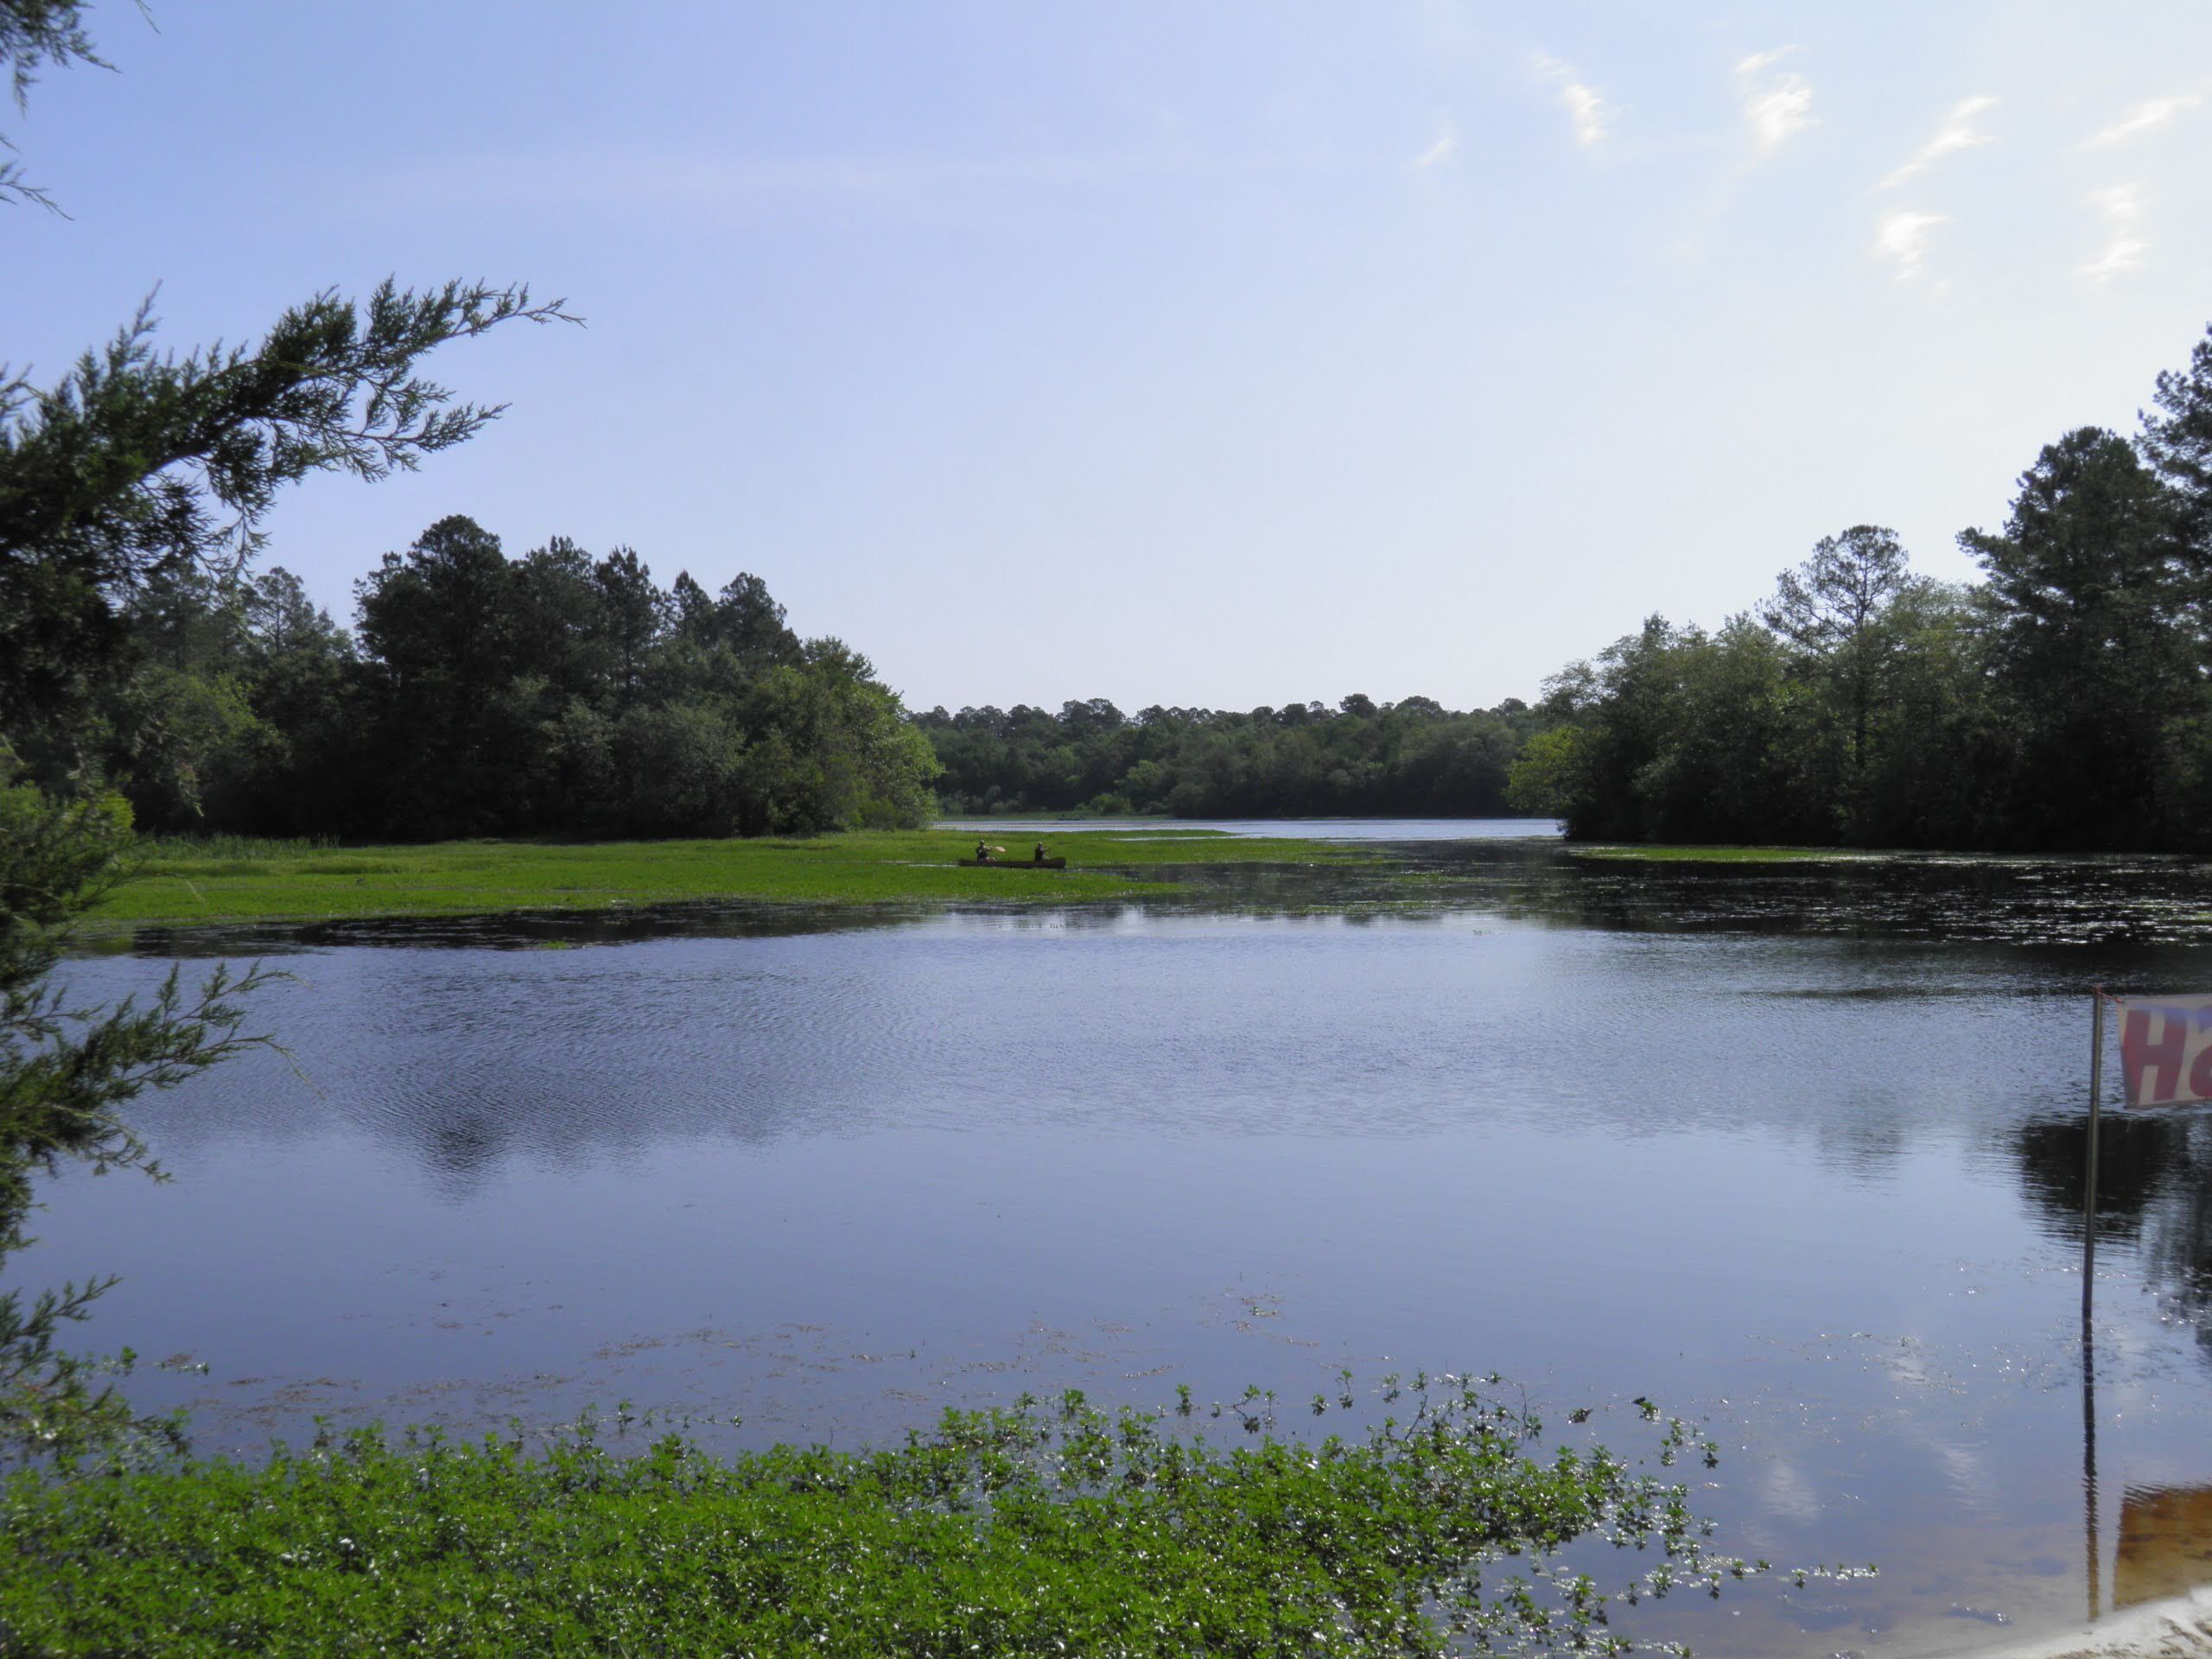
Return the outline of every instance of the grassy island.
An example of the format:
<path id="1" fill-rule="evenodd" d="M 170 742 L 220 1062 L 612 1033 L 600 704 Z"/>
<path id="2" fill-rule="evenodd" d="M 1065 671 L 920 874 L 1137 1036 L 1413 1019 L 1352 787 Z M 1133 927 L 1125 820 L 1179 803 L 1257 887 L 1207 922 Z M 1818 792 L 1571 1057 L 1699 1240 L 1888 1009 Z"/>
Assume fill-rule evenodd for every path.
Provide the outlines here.
<path id="1" fill-rule="evenodd" d="M 615 909 L 626 906 L 704 901 L 858 904 L 987 901 L 1034 905 L 1118 899 L 1176 891 L 1174 867 L 1232 864 L 1362 862 L 1376 855 L 1339 844 L 1236 836 L 1216 831 L 1090 831 L 1059 837 L 1027 827 L 997 833 L 1018 863 L 1041 834 L 1054 854 L 1070 856 L 1066 870 L 1016 871 L 959 868 L 957 860 L 973 854 L 976 836 L 944 831 L 862 831 L 804 839 L 728 839 L 582 843 L 526 841 L 476 841 L 343 848 L 304 842 L 231 838 L 149 840 L 141 863 L 88 914 L 89 931 L 104 924 L 192 924 Z"/>

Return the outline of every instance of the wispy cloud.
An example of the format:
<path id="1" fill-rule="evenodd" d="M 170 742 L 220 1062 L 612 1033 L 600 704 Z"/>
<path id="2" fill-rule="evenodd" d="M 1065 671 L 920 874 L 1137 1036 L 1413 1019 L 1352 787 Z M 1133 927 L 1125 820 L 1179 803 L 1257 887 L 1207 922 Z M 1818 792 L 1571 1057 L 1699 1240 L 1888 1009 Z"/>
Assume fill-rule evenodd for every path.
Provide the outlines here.
<path id="1" fill-rule="evenodd" d="M 1979 95 L 1964 99 L 1948 114 L 1936 133 L 1905 162 L 1881 181 L 1876 188 L 1888 189 L 1925 171 L 1941 159 L 1957 151 L 1985 146 L 1994 142 L 1993 137 L 1976 125 L 1976 118 L 1999 102 L 1994 96 Z"/>
<path id="2" fill-rule="evenodd" d="M 1898 281 L 1909 281 L 1919 273 L 1924 260 L 1928 234 L 1934 227 L 1948 222 L 1948 216 L 1911 212 L 1897 212 L 1884 217 L 1878 225 L 1874 251 L 1892 260 Z"/>
<path id="3" fill-rule="evenodd" d="M 1419 170 L 1430 168 L 1448 162 L 1456 153 L 1458 147 L 1456 133 L 1451 123 L 1447 121 L 1440 124 L 1436 137 L 1431 145 L 1412 162 L 1413 169 Z"/>
<path id="4" fill-rule="evenodd" d="M 2082 268 L 2084 275 L 2100 283 L 2139 269 L 2143 264 L 2146 245 L 2135 231 L 2144 214 L 2139 187 L 2129 184 L 2111 187 L 2091 193 L 2089 200 L 2108 222 L 2112 239 L 2100 257 Z"/>
<path id="5" fill-rule="evenodd" d="M 1578 142 L 1586 148 L 1593 148 L 1602 143 L 1609 130 L 1614 116 L 1598 91 L 1577 79 L 1572 66 L 1536 51 L 1529 58 L 1530 74 L 1541 84 L 1557 86 L 1559 101 L 1568 114 Z"/>
<path id="6" fill-rule="evenodd" d="M 1762 156 L 1772 154 L 1796 133 L 1816 123 L 1810 111 L 1815 90 L 1803 75 L 1792 72 L 1770 73 L 1781 60 L 1798 49 L 1794 46 L 1783 46 L 1745 57 L 1735 66 L 1743 118 L 1750 130 L 1757 152 Z"/>
<path id="7" fill-rule="evenodd" d="M 2120 120 L 2086 140 L 2082 148 L 2094 149 L 2117 144 L 2164 125 L 2178 115 L 2203 103 L 2202 99 L 2192 95 L 2172 95 L 2150 99 L 2134 108 Z"/>

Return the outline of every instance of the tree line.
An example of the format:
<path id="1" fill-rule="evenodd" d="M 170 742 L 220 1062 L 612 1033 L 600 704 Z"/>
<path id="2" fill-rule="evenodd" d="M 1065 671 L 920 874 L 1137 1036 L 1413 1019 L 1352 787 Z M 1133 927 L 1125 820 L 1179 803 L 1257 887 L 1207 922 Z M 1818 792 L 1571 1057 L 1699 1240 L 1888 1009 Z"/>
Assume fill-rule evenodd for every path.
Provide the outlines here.
<path id="1" fill-rule="evenodd" d="M 2212 332 L 2182 368 L 2160 374 L 2135 435 L 2080 427 L 2044 447 L 2024 474 L 2002 527 L 1961 532 L 1982 579 L 1955 585 L 1917 575 L 1891 531 L 1862 524 L 1821 540 L 1762 603 L 1711 630 L 1651 616 L 1641 629 L 1549 680 L 1538 709 L 1548 717 L 1512 766 L 1511 798 L 1524 810 L 1557 811 L 1573 836 L 1610 839 L 2004 849 L 2207 849 L 2212 841 Z"/>
<path id="2" fill-rule="evenodd" d="M 1354 816 L 1487 817 L 1507 813 L 1509 770 L 1530 735 L 1551 723 L 1552 715 L 1510 698 L 1493 709 L 1456 713 L 1422 696 L 1382 705 L 1356 693 L 1331 709 L 1314 702 L 1238 712 L 1153 706 L 1128 716 L 1106 699 L 1065 702 L 1057 714 L 1027 705 L 931 710 L 913 717 L 945 769 L 938 788 L 944 810 L 955 813 L 1020 811 L 1164 812 L 1183 817 Z"/>
<path id="3" fill-rule="evenodd" d="M 930 816 L 935 760 L 866 658 L 833 637 L 801 640 L 760 577 L 742 574 L 711 595 L 685 572 L 664 589 L 632 549 L 594 556 L 563 537 L 510 560 L 497 537 L 470 518 L 444 518 L 356 584 L 355 626 L 342 629 L 281 566 L 256 575 L 188 558 L 158 561 L 116 597 L 111 671 L 52 698 L 9 734 L 44 776 L 94 776 L 114 783 L 144 829 L 422 839 L 488 835 L 706 836 L 809 833 L 863 825 L 915 825 Z"/>

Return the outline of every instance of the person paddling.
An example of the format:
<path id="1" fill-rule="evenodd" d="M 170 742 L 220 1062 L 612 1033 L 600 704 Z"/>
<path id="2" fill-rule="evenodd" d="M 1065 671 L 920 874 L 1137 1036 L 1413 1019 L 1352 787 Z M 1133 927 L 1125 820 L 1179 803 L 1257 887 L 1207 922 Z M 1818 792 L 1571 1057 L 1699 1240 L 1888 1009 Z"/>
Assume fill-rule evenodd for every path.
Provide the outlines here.
<path id="1" fill-rule="evenodd" d="M 979 864 L 990 862 L 990 849 L 988 842 L 980 838 L 976 851 L 976 861 Z"/>
<path id="2" fill-rule="evenodd" d="M 1041 864 L 1046 861 L 1046 853 L 1045 844 L 1040 841 L 1035 844 L 1033 855 L 1033 861 Z"/>

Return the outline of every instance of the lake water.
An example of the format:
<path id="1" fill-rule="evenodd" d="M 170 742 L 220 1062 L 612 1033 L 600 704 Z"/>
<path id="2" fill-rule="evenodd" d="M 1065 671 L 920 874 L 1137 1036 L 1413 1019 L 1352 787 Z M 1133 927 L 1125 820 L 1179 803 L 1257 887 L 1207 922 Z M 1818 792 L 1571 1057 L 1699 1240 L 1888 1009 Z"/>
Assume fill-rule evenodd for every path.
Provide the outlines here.
<path id="1" fill-rule="evenodd" d="M 1623 1424 L 1639 1394 L 1711 1426 L 1724 1461 L 1689 1477 L 1730 1549 L 1783 1563 L 1880 1564 L 1880 1577 L 1646 1608 L 1632 1629 L 1722 1655 L 1918 1655 L 2080 1618 L 2093 1591 L 2106 1607 L 2212 1579 L 2212 1132 L 2203 1114 L 2107 1114 L 2091 1401 L 2082 1389 L 2081 1209 L 2090 988 L 2212 989 L 2212 866 L 2168 861 L 1878 861 L 1819 866 L 1662 868 L 1582 859 L 1522 826 L 1406 844 L 1417 879 L 1392 886 L 1362 870 L 1238 869 L 1211 898 L 1048 911 L 815 912 L 707 907 L 626 918 L 140 936 L 134 952 L 71 963 L 78 992 L 110 997 L 232 949 L 277 951 L 296 978 L 257 1003 L 298 1067 L 262 1054 L 135 1109 L 175 1183 L 65 1175 L 17 1277 L 121 1271 L 90 1339 L 208 1365 L 133 1379 L 145 1404 L 190 1403 L 203 1450 L 304 1435 L 313 1419 L 546 1423 L 624 1401 L 721 1440 L 864 1442 L 963 1406 L 1071 1386 L 1148 1407 L 1271 1387 L 1290 1402 L 1398 1370 L 1500 1371 L 1551 1409 Z"/>

